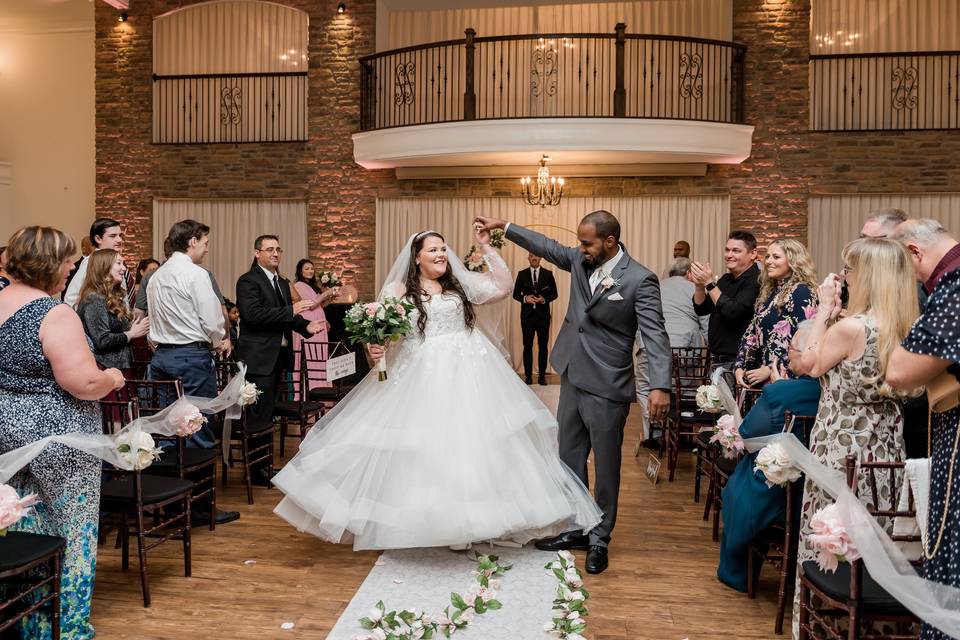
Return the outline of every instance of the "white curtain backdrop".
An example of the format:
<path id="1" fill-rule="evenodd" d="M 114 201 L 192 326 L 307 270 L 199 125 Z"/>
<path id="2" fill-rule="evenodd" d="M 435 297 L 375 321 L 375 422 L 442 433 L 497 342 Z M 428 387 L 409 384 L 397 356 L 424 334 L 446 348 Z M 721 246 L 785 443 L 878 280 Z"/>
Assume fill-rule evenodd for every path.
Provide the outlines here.
<path id="1" fill-rule="evenodd" d="M 872 211 L 883 208 L 900 208 L 911 217 L 936 219 L 953 234 L 960 234 L 960 193 L 930 193 L 926 194 L 876 194 L 821 196 L 809 197 L 808 244 L 816 266 L 817 273 L 820 278 L 831 272 L 838 272 L 842 267 L 840 252 L 846 243 L 858 237 L 862 224 Z"/>
<path id="2" fill-rule="evenodd" d="M 376 284 L 378 291 L 398 252 L 411 234 L 432 228 L 443 234 L 451 250 L 463 257 L 472 243 L 472 220 L 477 215 L 499 217 L 536 230 L 568 246 L 576 245 L 576 227 L 583 215 L 597 209 L 606 209 L 618 217 L 622 227 L 622 241 L 632 258 L 661 275 L 672 261 L 672 247 L 676 240 L 687 240 L 692 246 L 692 259 L 709 262 L 716 273 L 723 273 L 722 253 L 729 227 L 729 198 L 725 196 L 688 197 L 682 195 L 614 198 L 564 198 L 558 207 L 540 209 L 515 198 L 378 199 L 376 222 Z M 501 303 L 501 326 L 505 328 L 508 346 L 515 367 L 522 367 L 522 346 L 518 303 L 511 299 Z M 545 262 L 556 278 L 559 296 L 552 306 L 551 347 L 565 315 L 569 292 L 570 275 Z M 527 253 L 508 241 L 501 252 L 514 275 L 528 266 Z"/>
<path id="3" fill-rule="evenodd" d="M 811 15 L 810 54 L 884 52 L 946 51 L 960 49 L 960 3 L 956 0 L 812 0 Z"/>
<path id="4" fill-rule="evenodd" d="M 256 237 L 263 234 L 278 235 L 283 252 L 280 268 L 281 274 L 293 280 L 296 261 L 307 256 L 307 206 L 304 200 L 201 200 L 155 199 L 153 207 L 153 249 L 155 258 L 163 260 L 162 244 L 171 226 L 180 219 L 194 219 L 211 227 L 209 253 L 203 265 L 213 273 L 224 296 L 235 301 L 235 284 L 240 275 L 248 271 L 253 259 L 253 244 Z"/>
<path id="5" fill-rule="evenodd" d="M 466 27 L 473 27 L 479 36 L 493 36 L 544 33 L 611 33 L 618 22 L 626 23 L 628 33 L 687 36 L 724 40 L 732 40 L 732 0 L 645 0 L 630 2 L 607 2 L 478 8 L 459 8 L 429 11 L 425 10 L 383 11 L 387 18 L 387 38 L 378 37 L 379 51 L 452 39 L 463 39 Z"/>

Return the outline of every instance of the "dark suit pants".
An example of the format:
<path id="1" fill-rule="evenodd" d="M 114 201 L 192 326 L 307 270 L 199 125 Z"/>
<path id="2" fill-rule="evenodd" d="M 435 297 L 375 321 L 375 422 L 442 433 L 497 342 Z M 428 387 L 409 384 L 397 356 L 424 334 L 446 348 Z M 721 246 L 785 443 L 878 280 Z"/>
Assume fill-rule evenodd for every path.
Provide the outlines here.
<path id="1" fill-rule="evenodd" d="M 521 319 L 524 373 L 526 378 L 532 378 L 533 345 L 534 337 L 537 337 L 538 363 L 537 371 L 539 376 L 545 376 L 547 371 L 548 349 L 550 322 L 550 317 L 544 318 L 533 318 Z"/>
<path id="2" fill-rule="evenodd" d="M 592 449 L 594 459 L 595 479 L 594 496 L 603 514 L 602 520 L 589 534 L 589 544 L 607 547 L 616 519 L 620 479 L 621 455 L 625 423 L 630 407 L 629 403 L 612 401 L 574 386 L 564 374 L 562 378 L 558 410 L 559 434 L 559 450 L 562 461 L 588 486 L 587 461 Z"/>
<path id="3" fill-rule="evenodd" d="M 215 365 L 209 349 L 194 344 L 169 347 L 160 346 L 153 355 L 148 370 L 148 378 L 152 380 L 180 380 L 185 395 L 200 397 L 213 398 L 217 396 L 217 387 Z M 201 448 L 214 448 L 216 438 L 209 421 L 198 432 L 186 439 L 186 445 Z M 170 404 L 177 398 L 165 398 L 164 404 Z"/>

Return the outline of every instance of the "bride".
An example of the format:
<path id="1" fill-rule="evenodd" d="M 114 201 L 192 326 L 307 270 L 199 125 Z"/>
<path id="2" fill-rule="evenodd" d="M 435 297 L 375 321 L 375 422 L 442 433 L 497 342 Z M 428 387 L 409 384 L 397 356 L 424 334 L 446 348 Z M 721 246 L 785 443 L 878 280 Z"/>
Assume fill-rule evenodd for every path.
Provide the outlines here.
<path id="1" fill-rule="evenodd" d="M 310 431 L 297 454 L 272 481 L 286 495 L 274 511 L 298 529 L 335 543 L 352 543 L 355 550 L 463 545 L 482 540 L 507 539 L 521 543 L 575 529 L 589 531 L 601 520 L 600 510 L 580 480 L 561 461 L 557 452 L 557 422 L 551 413 L 513 371 L 496 346 L 482 332 L 476 306 L 499 301 L 512 292 L 512 277 L 506 263 L 489 244 L 489 232 L 473 229 L 488 270 L 482 274 L 468 271 L 435 230 L 412 235 L 389 272 L 379 298 L 404 296 L 413 303 L 412 330 L 403 341 L 389 348 L 369 346 L 372 358 L 387 357 L 389 380 L 381 382 L 373 371 Z"/>

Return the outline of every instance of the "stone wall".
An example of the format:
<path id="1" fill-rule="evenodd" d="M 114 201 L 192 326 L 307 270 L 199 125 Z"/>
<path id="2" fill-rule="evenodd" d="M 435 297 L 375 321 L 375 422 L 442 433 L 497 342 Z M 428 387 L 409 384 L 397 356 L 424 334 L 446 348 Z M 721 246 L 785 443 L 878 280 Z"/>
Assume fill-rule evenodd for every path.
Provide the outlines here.
<path id="1" fill-rule="evenodd" d="M 115 11 L 97 2 L 96 66 L 97 74 L 97 214 L 117 217 L 127 224 L 131 258 L 151 253 L 151 202 L 154 197 L 222 198 L 229 197 L 292 197 L 308 199 L 310 256 L 332 267 L 354 271 L 361 293 L 373 292 L 375 203 L 378 196 L 515 196 L 515 179 L 467 179 L 396 181 L 392 171 L 366 171 L 353 162 L 351 134 L 359 128 L 359 57 L 375 51 L 375 0 L 351 0 L 346 15 L 336 15 L 336 2 L 281 1 L 310 13 L 309 142 L 274 144 L 160 145 L 151 144 L 151 17 L 187 4 L 188 0 L 138 0 L 132 4 L 128 23 L 117 23 Z M 731 226 L 755 231 L 763 244 L 779 235 L 805 238 L 808 194 L 960 191 L 960 132 L 809 133 L 807 63 L 810 0 L 735 0 L 734 38 L 747 46 L 745 107 L 747 122 L 755 127 L 752 157 L 739 166 L 710 166 L 705 177 L 648 178 L 640 177 L 575 179 L 570 195 L 629 196 L 647 194 L 731 194 Z"/>

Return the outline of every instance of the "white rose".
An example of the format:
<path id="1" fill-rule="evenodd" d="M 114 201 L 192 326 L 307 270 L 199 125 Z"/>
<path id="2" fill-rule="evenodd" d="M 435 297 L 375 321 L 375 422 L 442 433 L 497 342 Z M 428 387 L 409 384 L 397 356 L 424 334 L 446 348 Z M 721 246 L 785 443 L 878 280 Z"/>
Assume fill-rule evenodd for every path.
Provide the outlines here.
<path id="1" fill-rule="evenodd" d="M 242 405 L 249 405 L 256 402 L 261 392 L 254 383 L 245 381 L 242 385 L 239 392 L 239 398 Z"/>
<path id="2" fill-rule="evenodd" d="M 575 558 L 571 552 L 566 550 L 562 550 L 557 553 L 561 558 L 568 562 L 574 562 Z"/>
<path id="3" fill-rule="evenodd" d="M 373 608 L 368 612 L 368 617 L 374 624 L 378 623 L 381 619 L 383 615 L 383 611 L 378 608 Z"/>
<path id="4" fill-rule="evenodd" d="M 141 470 L 150 466 L 154 460 L 158 458 L 162 451 L 155 447 L 155 443 L 150 434 L 144 431 L 136 431 L 130 430 L 121 432 L 116 438 L 117 450 L 121 457 L 134 469 Z M 138 434 L 135 440 L 134 433 Z"/>

